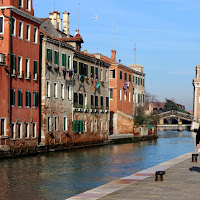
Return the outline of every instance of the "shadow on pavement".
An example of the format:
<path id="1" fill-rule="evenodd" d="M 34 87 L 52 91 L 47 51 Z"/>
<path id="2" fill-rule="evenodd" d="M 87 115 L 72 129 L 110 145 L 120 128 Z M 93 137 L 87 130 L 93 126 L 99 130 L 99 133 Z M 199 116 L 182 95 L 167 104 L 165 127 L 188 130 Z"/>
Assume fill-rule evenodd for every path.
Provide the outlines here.
<path id="1" fill-rule="evenodd" d="M 200 173 L 200 167 L 192 167 L 188 169 L 191 171 L 195 171 Z"/>

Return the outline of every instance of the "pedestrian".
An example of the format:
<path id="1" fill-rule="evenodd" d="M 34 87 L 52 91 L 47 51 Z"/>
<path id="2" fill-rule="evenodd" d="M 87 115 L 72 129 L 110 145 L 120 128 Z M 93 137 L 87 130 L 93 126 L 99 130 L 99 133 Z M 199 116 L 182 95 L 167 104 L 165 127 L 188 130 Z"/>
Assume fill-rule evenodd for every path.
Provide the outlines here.
<path id="1" fill-rule="evenodd" d="M 200 135 L 200 127 L 199 127 L 197 132 L 196 139 L 196 147 L 199 149 Z"/>

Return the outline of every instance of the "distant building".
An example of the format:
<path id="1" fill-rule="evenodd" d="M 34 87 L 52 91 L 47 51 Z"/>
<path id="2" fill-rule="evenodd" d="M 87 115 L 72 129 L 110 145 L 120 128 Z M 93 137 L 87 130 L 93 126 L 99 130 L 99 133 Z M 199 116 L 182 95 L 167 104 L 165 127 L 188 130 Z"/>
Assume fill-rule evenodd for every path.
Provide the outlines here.
<path id="1" fill-rule="evenodd" d="M 194 79 L 193 80 L 194 91 L 193 96 L 193 112 L 195 117 L 200 117 L 200 65 L 197 65 L 196 68 L 196 78 Z"/>
<path id="2" fill-rule="evenodd" d="M 144 89 L 145 75 L 143 72 L 143 68 L 139 65 L 128 67 L 124 65 L 120 62 L 116 62 L 116 50 L 111 50 L 111 59 L 105 56 L 100 54 L 93 54 L 96 56 L 111 64 L 110 69 L 110 134 L 134 134 L 134 117 L 137 106 L 144 106 Z M 135 66 L 139 67 L 135 70 Z"/>
<path id="3" fill-rule="evenodd" d="M 14 151 L 27 152 L 34 149 L 39 144 L 39 107 L 40 103 L 39 98 L 39 33 L 39 26 L 43 22 L 34 16 L 34 12 L 32 4 L 32 0 L 20 0 L 16 1 L 12 0 L 0 0 L 0 40 L 1 38 L 0 47 L 0 90 L 1 92 L 0 99 L 0 150 L 10 150 L 14 155 Z"/>

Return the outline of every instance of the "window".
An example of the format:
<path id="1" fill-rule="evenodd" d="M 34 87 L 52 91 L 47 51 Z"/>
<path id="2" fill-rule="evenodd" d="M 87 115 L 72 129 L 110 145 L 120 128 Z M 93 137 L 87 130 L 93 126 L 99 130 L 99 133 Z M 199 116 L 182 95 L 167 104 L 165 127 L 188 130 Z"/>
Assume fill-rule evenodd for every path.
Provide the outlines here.
<path id="1" fill-rule="evenodd" d="M 122 80 L 122 71 L 120 71 L 120 80 Z"/>
<path id="2" fill-rule="evenodd" d="M 47 97 L 50 97 L 50 83 L 51 82 L 47 81 Z"/>
<path id="3" fill-rule="evenodd" d="M 84 100 L 85 104 L 85 108 L 87 108 L 87 94 L 84 94 L 85 99 Z"/>
<path id="4" fill-rule="evenodd" d="M 109 109 L 109 99 L 110 98 L 106 97 L 106 108 Z"/>
<path id="5" fill-rule="evenodd" d="M 25 68 L 26 66 L 26 71 L 25 75 L 26 79 L 29 79 L 30 75 L 29 71 L 30 65 L 30 59 L 28 58 L 26 58 L 26 64 Z"/>
<path id="6" fill-rule="evenodd" d="M 12 25 L 12 29 L 11 33 L 14 37 L 16 34 L 16 19 L 14 18 L 12 18 L 12 23 L 11 21 Z"/>
<path id="7" fill-rule="evenodd" d="M 141 87 L 142 85 L 142 77 L 141 79 Z"/>
<path id="8" fill-rule="evenodd" d="M 101 69 L 101 81 L 103 81 L 103 69 Z"/>
<path id="9" fill-rule="evenodd" d="M 19 78 L 22 78 L 22 57 L 20 56 L 18 56 L 18 74 Z"/>
<path id="10" fill-rule="evenodd" d="M 125 73 L 124 76 L 124 80 L 127 81 L 127 73 Z"/>
<path id="11" fill-rule="evenodd" d="M 134 88 L 133 89 L 133 103 L 135 101 Z"/>
<path id="12" fill-rule="evenodd" d="M 83 105 L 83 94 L 79 93 L 79 105 Z"/>
<path id="13" fill-rule="evenodd" d="M 54 98 L 57 98 L 57 83 L 54 83 Z"/>
<path id="14" fill-rule="evenodd" d="M 100 131 L 103 131 L 103 122 L 104 121 L 100 120 Z"/>
<path id="15" fill-rule="evenodd" d="M 26 40 L 29 41 L 30 41 L 30 26 L 31 25 L 27 24 L 26 29 Z"/>
<path id="16" fill-rule="evenodd" d="M 71 69 L 71 57 L 72 56 L 68 55 L 68 69 Z"/>
<path id="17" fill-rule="evenodd" d="M 68 86 L 68 99 L 71 100 L 71 86 Z"/>
<path id="18" fill-rule="evenodd" d="M 29 125 L 30 124 L 26 123 L 24 125 L 25 131 L 24 129 L 25 134 L 25 138 L 28 138 L 29 136 Z"/>
<path id="19" fill-rule="evenodd" d="M 138 85 L 140 85 L 140 78 L 138 76 Z"/>
<path id="20" fill-rule="evenodd" d="M 96 75 L 95 77 L 98 81 L 98 68 L 95 68 L 95 75 Z"/>
<path id="21" fill-rule="evenodd" d="M 91 97 L 91 106 L 94 106 L 94 99 L 93 101 L 94 98 L 92 94 Z"/>
<path id="22" fill-rule="evenodd" d="M 33 138 L 36 138 L 36 129 L 37 131 L 36 127 L 36 123 L 33 123 Z"/>
<path id="23" fill-rule="evenodd" d="M 95 129 L 96 132 L 97 130 L 97 120 L 95 120 L 95 125 L 94 123 Z"/>
<path id="24" fill-rule="evenodd" d="M 143 79 L 143 88 L 145 84 L 145 79 Z"/>
<path id="25" fill-rule="evenodd" d="M 47 61 L 52 63 L 52 50 L 51 49 L 47 49 Z"/>
<path id="26" fill-rule="evenodd" d="M 83 121 L 74 120 L 73 123 L 73 132 L 76 133 L 81 133 L 79 132 L 83 133 Z"/>
<path id="27" fill-rule="evenodd" d="M 15 75 L 16 69 L 16 57 L 13 53 L 11 56 L 11 74 L 14 75 Z"/>
<path id="28" fill-rule="evenodd" d="M 54 130 L 57 131 L 58 131 L 58 118 L 56 117 L 54 117 Z"/>
<path id="29" fill-rule="evenodd" d="M 105 81 L 108 81 L 108 70 L 105 70 Z"/>
<path id="30" fill-rule="evenodd" d="M 93 121 L 92 119 L 90 123 L 91 131 L 92 133 L 93 131 Z"/>
<path id="31" fill-rule="evenodd" d="M 19 0 L 19 8 L 22 7 L 23 7 L 23 0 Z"/>
<path id="32" fill-rule="evenodd" d="M 38 93 L 37 92 L 33 92 L 33 107 L 38 107 L 38 99 L 39 101 L 38 97 Z"/>
<path id="33" fill-rule="evenodd" d="M 77 105 L 78 103 L 78 97 L 77 93 L 74 93 L 74 105 Z"/>
<path id="34" fill-rule="evenodd" d="M 126 97 L 127 93 L 128 92 L 124 91 L 124 99 L 126 102 Z"/>
<path id="35" fill-rule="evenodd" d="M 10 98 L 11 106 L 15 106 L 15 91 L 12 87 L 10 93 Z"/>
<path id="36" fill-rule="evenodd" d="M 88 65 L 81 62 L 79 62 L 79 74 L 87 77 L 88 75 Z"/>
<path id="37" fill-rule="evenodd" d="M 135 78 L 133 75 L 133 84 L 135 80 L 134 78 Z"/>
<path id="38" fill-rule="evenodd" d="M 115 70 L 110 70 L 110 78 L 115 78 Z"/>
<path id="39" fill-rule="evenodd" d="M 23 37 L 23 22 L 21 21 L 19 21 L 19 38 L 22 39 Z"/>
<path id="40" fill-rule="evenodd" d="M 113 99 L 113 88 L 110 88 L 110 99 Z"/>
<path id="41" fill-rule="evenodd" d="M 11 123 L 11 138 L 14 139 L 15 137 L 15 123 Z"/>
<path id="42" fill-rule="evenodd" d="M 33 71 L 33 79 L 36 80 L 37 80 L 37 61 L 34 61 L 33 64 L 33 68 L 34 66 Z"/>
<path id="43" fill-rule="evenodd" d="M 64 84 L 61 84 L 61 98 L 64 99 Z"/>
<path id="44" fill-rule="evenodd" d="M 74 75 L 75 74 L 77 74 L 77 61 L 73 60 Z"/>
<path id="45" fill-rule="evenodd" d="M 21 107 L 22 107 L 22 91 L 20 90 L 18 90 L 18 106 Z"/>
<path id="46" fill-rule="evenodd" d="M 1 134 L 3 137 L 6 133 L 6 119 L 5 118 L 1 118 Z"/>
<path id="47" fill-rule="evenodd" d="M 131 102 L 131 92 L 129 92 L 129 102 Z"/>
<path id="48" fill-rule="evenodd" d="M 4 30 L 4 17 L 0 16 L 0 34 L 3 34 Z"/>
<path id="49" fill-rule="evenodd" d="M 95 96 L 95 107 L 99 106 L 98 105 L 98 96 Z"/>
<path id="50" fill-rule="evenodd" d="M 138 104 L 140 104 L 140 94 L 138 94 Z"/>
<path id="51" fill-rule="evenodd" d="M 27 7 L 26 7 L 29 12 L 31 9 L 31 4 L 30 6 L 31 0 L 27 0 L 26 3 L 27 1 Z"/>
<path id="52" fill-rule="evenodd" d="M 66 54 L 62 53 L 62 67 L 66 68 Z"/>
<path id="53" fill-rule="evenodd" d="M 143 93 L 143 105 L 145 102 L 145 97 Z"/>
<path id="54" fill-rule="evenodd" d="M 104 104 L 103 101 L 103 96 L 101 96 L 101 100 L 100 104 L 101 102 L 101 106 L 102 108 Z"/>
<path id="55" fill-rule="evenodd" d="M 67 119 L 67 117 L 64 117 L 63 121 L 64 119 L 63 124 L 63 130 L 66 131 L 68 130 Z"/>
<path id="56" fill-rule="evenodd" d="M 122 99 L 122 89 L 120 89 L 120 102 Z"/>
<path id="57" fill-rule="evenodd" d="M 131 74 L 129 74 L 129 81 L 131 84 Z"/>
<path id="58" fill-rule="evenodd" d="M 54 55 L 54 64 L 59 65 L 59 53 L 60 52 L 56 51 L 54 53 L 55 57 Z"/>
<path id="59" fill-rule="evenodd" d="M 135 82 L 137 85 L 137 76 L 136 78 L 136 82 Z"/>
<path id="60" fill-rule="evenodd" d="M 38 41 L 38 28 L 34 27 L 34 43 L 36 43 L 37 45 Z"/>
<path id="61" fill-rule="evenodd" d="M 25 94 L 25 105 L 26 107 L 30 107 L 31 105 L 31 93 L 28 91 L 26 91 Z"/>
<path id="62" fill-rule="evenodd" d="M 85 120 L 84 123 L 84 131 L 87 132 L 87 120 Z"/>
<path id="63" fill-rule="evenodd" d="M 51 131 L 51 117 L 48 117 L 47 122 L 47 130 L 50 131 Z"/>
<path id="64" fill-rule="evenodd" d="M 20 123 L 18 123 L 18 138 L 22 138 L 22 124 Z"/>
<path id="65" fill-rule="evenodd" d="M 95 67 L 91 66 L 91 78 L 95 79 L 94 78 L 94 68 Z"/>
<path id="66" fill-rule="evenodd" d="M 105 130 L 108 131 L 108 121 L 106 119 L 105 126 Z"/>

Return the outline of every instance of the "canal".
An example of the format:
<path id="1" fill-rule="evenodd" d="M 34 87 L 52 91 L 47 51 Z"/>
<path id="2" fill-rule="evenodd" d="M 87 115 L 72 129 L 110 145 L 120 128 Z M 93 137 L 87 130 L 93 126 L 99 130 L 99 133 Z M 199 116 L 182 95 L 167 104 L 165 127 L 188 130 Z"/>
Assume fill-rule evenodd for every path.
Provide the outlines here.
<path id="1" fill-rule="evenodd" d="M 63 200 L 67 198 L 117 179 L 122 177 L 127 176 L 174 158 L 186 153 L 194 151 L 195 147 L 195 133 L 187 132 L 185 131 L 181 133 L 174 131 L 163 131 L 158 133 L 159 137 L 158 140 L 116 145 L 110 145 L 85 149 L 81 149 L 65 152 L 58 152 L 26 157 L 10 159 L 0 160 L 0 200 L 36 200 L 40 199 L 45 200 Z"/>

